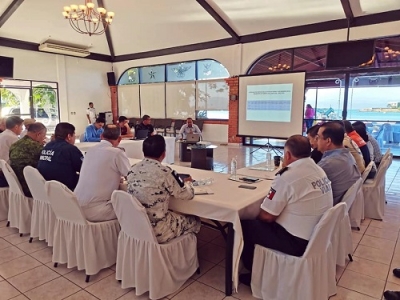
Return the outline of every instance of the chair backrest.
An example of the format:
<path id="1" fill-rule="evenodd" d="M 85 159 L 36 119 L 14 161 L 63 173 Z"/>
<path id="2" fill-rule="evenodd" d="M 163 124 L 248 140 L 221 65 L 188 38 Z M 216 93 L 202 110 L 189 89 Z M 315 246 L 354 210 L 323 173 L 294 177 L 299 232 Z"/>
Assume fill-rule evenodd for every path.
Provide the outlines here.
<path id="1" fill-rule="evenodd" d="M 9 191 L 18 194 L 25 196 L 23 192 L 19 181 L 15 173 L 11 167 L 6 161 L 2 160 L 0 160 L 0 167 L 6 179 L 9 186 Z"/>
<path id="2" fill-rule="evenodd" d="M 151 242 L 158 243 L 148 217 L 145 209 L 141 203 L 134 197 L 126 192 L 118 190 L 113 192 L 111 198 L 111 202 L 117 217 L 122 229 L 125 233 L 131 237 L 139 240 Z"/>
<path id="3" fill-rule="evenodd" d="M 319 254 L 326 251 L 328 246 L 332 239 L 333 232 L 343 218 L 345 213 L 347 209 L 346 203 L 343 202 L 338 204 L 326 211 L 319 221 L 314 229 L 311 237 L 303 257 L 309 257 L 316 254 Z"/>
<path id="4" fill-rule="evenodd" d="M 363 181 L 362 177 L 360 177 L 346 192 L 343 197 L 341 201 L 342 202 L 346 203 L 348 211 L 350 209 L 355 199 L 359 189 Z"/>
<path id="5" fill-rule="evenodd" d="M 30 191 L 32 195 L 33 199 L 44 202 L 49 203 L 47 196 L 47 194 L 45 188 L 45 180 L 43 177 L 36 168 L 34 168 L 31 166 L 26 166 L 23 171 L 24 176 Z"/>
<path id="6" fill-rule="evenodd" d="M 384 161 L 385 160 L 390 156 L 391 152 L 391 148 L 388 148 L 384 155 L 385 156 L 383 156 L 381 161 Z"/>
<path id="7" fill-rule="evenodd" d="M 203 131 L 203 128 L 204 120 L 195 120 L 195 122 L 194 123 L 199 127 L 200 131 Z"/>
<path id="8" fill-rule="evenodd" d="M 80 142 L 85 142 L 85 133 L 81 133 L 83 134 L 80 134 L 79 139 Z"/>
<path id="9" fill-rule="evenodd" d="M 66 186 L 59 182 L 55 181 L 49 181 L 45 183 L 45 188 L 47 196 L 53 211 L 58 219 L 64 220 L 83 225 L 87 225 L 87 221 L 83 214 L 83 213 L 73 192 L 69 190 Z"/>
<path id="10" fill-rule="evenodd" d="M 367 166 L 362 174 L 362 182 L 366 182 L 365 181 L 367 178 L 372 169 L 375 164 L 374 161 L 371 161 Z"/>
<path id="11" fill-rule="evenodd" d="M 390 164 L 390 161 L 388 160 L 384 160 L 386 161 L 382 161 L 378 169 L 377 173 L 374 178 L 373 177 L 372 183 L 374 186 L 378 186 L 384 183 L 386 172 Z"/>
<path id="12" fill-rule="evenodd" d="M 185 122 L 184 120 L 175 120 L 175 122 L 174 126 L 176 130 L 180 130 L 183 125 Z"/>

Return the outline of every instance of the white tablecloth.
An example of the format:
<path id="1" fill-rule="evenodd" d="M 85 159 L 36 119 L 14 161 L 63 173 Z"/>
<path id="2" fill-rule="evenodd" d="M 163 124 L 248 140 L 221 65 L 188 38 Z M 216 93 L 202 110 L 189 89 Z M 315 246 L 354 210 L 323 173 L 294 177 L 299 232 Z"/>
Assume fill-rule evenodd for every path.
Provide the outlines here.
<path id="1" fill-rule="evenodd" d="M 129 158 L 133 158 L 142 159 L 144 158 L 143 152 L 142 150 L 143 140 L 121 140 L 119 147 L 124 148 L 126 153 Z M 175 150 L 175 137 L 164 137 L 166 144 L 166 157 L 163 162 L 170 164 L 174 164 Z M 75 144 L 82 152 L 86 151 L 91 147 L 97 144 L 97 142 L 84 142 Z"/>
<path id="2" fill-rule="evenodd" d="M 254 190 L 250 190 L 237 187 L 243 183 L 228 180 L 229 175 L 215 172 L 174 165 L 170 166 L 179 173 L 190 174 L 194 180 L 198 180 L 213 177 L 214 183 L 208 187 L 215 193 L 210 195 L 196 195 L 192 201 L 184 201 L 171 198 L 169 206 L 172 210 L 187 214 L 195 215 L 203 218 L 232 223 L 235 232 L 234 237 L 233 262 L 233 279 L 235 291 L 237 288 L 240 256 L 243 248 L 243 239 L 240 219 L 254 219 L 258 216 L 260 205 L 270 188 L 271 181 L 267 180 L 262 180 L 252 185 L 258 187 Z M 131 164 L 135 164 L 139 161 L 137 159 L 130 160 Z"/>

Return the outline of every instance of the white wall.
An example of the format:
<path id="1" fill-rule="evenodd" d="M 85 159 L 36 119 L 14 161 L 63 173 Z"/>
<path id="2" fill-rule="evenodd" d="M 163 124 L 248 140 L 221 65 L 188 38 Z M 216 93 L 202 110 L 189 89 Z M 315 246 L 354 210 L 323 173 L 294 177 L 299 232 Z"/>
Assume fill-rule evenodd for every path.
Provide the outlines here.
<path id="1" fill-rule="evenodd" d="M 202 136 L 203 140 L 207 141 L 211 141 L 221 143 L 227 143 L 228 141 L 228 125 L 220 124 L 204 124 L 203 127 Z"/>
<path id="2" fill-rule="evenodd" d="M 75 125 L 77 134 L 83 132 L 86 125 L 86 109 L 90 101 L 94 102 L 97 111 L 111 111 L 110 91 L 107 82 L 106 72 L 110 72 L 112 67 L 111 63 L 95 61 L 86 59 L 70 57 L 60 55 L 29 51 L 22 50 L 4 47 L 0 47 L 0 55 L 10 57 L 14 57 L 14 78 L 30 80 L 58 82 L 59 92 L 60 120 L 71 123 Z M 76 112 L 75 116 L 70 113 Z"/>

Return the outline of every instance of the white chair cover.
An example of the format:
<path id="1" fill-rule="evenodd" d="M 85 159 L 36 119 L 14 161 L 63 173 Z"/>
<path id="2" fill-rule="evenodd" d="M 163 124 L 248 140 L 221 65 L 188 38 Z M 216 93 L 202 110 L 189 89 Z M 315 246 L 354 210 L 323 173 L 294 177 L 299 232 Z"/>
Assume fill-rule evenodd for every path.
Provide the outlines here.
<path id="1" fill-rule="evenodd" d="M 74 194 L 64 185 L 56 181 L 50 181 L 45 183 L 45 188 L 48 199 L 56 217 L 56 221 L 54 230 L 53 253 L 53 262 L 58 263 L 67 263 L 68 268 L 77 267 L 78 270 L 85 270 L 86 275 L 93 275 L 98 273 L 101 269 L 109 267 L 116 263 L 117 249 L 117 241 L 120 228 L 117 220 L 95 223 L 88 222 L 85 218 Z"/>
<path id="2" fill-rule="evenodd" d="M 337 227 L 335 228 L 332 239 L 332 243 L 334 254 L 336 258 L 336 264 L 345 268 L 346 260 L 353 252 L 352 236 L 351 229 L 350 221 L 348 213 L 347 204 L 346 208 L 343 215 L 342 215 L 339 223 Z"/>
<path id="3" fill-rule="evenodd" d="M 20 184 L 14 172 L 8 163 L 3 160 L 0 160 L 0 166 L 9 185 L 9 201 L 8 220 L 10 223 L 10 227 L 17 228 L 20 234 L 30 233 L 31 223 L 31 219 L 33 202 L 32 198 L 26 197 L 23 192 Z"/>
<path id="4" fill-rule="evenodd" d="M 112 195 L 112 204 L 121 226 L 121 230 L 118 242 L 118 250 L 116 270 L 116 279 L 122 281 L 121 288 L 135 287 L 136 291 L 136 295 L 140 295 L 148 291 L 150 299 L 157 299 L 162 298 L 177 291 L 193 274 L 198 269 L 197 246 L 196 248 L 197 241 L 196 236 L 192 233 L 183 235 L 165 244 L 158 244 L 156 239 L 145 209 L 136 198 L 123 191 L 114 191 Z"/>
<path id="5" fill-rule="evenodd" d="M 347 191 L 343 197 L 341 202 L 345 202 L 347 205 L 348 212 L 350 220 L 351 227 L 358 228 L 360 228 L 361 222 L 363 218 L 364 205 L 364 201 L 362 197 L 357 197 L 357 194 L 359 190 L 362 183 L 362 177 L 360 177 Z"/>
<path id="6" fill-rule="evenodd" d="M 257 245 L 255 249 L 252 274 L 251 288 L 254 297 L 264 299 L 284 300 L 295 299 L 322 300 L 328 298 L 336 293 L 336 263 L 331 242 L 335 227 L 339 224 L 346 209 L 346 204 L 339 203 L 324 214 L 314 229 L 313 233 L 303 256 L 299 257 L 292 256 Z"/>
<path id="7" fill-rule="evenodd" d="M 372 169 L 375 165 L 374 161 L 371 161 L 367 166 L 363 173 L 362 174 L 362 182 L 364 183 Z"/>
<path id="8" fill-rule="evenodd" d="M 7 187 L 3 187 L 5 188 L 0 188 L 0 221 L 7 220 L 8 216 L 9 206 L 9 188 Z"/>
<path id="9" fill-rule="evenodd" d="M 375 219 L 382 220 L 384 215 L 384 208 L 386 199 L 385 192 L 385 175 L 390 163 L 390 159 L 385 159 L 387 160 L 382 161 L 380 165 L 377 173 L 374 179 L 368 180 L 362 186 L 364 198 L 364 205 L 365 217 Z"/>
<path id="10" fill-rule="evenodd" d="M 45 188 L 45 180 L 42 176 L 37 169 L 30 166 L 26 166 L 23 171 L 24 175 L 26 181 L 33 198 L 33 205 L 31 225 L 31 231 L 30 235 L 32 239 L 37 237 L 41 240 L 45 240 L 48 244 L 48 246 L 53 246 L 54 227 L 56 218 L 48 200 Z"/>
<path id="11" fill-rule="evenodd" d="M 388 148 L 384 155 L 383 156 L 381 160 L 381 163 L 387 159 L 388 159 L 389 156 L 391 156 L 391 148 Z"/>

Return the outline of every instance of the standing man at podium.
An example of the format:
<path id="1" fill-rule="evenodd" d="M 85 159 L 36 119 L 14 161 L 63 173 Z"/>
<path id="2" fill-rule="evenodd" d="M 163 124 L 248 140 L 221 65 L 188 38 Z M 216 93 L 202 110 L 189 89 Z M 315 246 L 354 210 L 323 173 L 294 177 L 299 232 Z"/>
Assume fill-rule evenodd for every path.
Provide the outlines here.
<path id="1" fill-rule="evenodd" d="M 191 118 L 187 118 L 187 122 L 181 128 L 179 133 L 180 135 L 180 139 L 186 139 L 186 135 L 189 134 L 199 134 L 201 138 L 201 131 L 198 126 L 193 123 L 193 119 Z"/>

